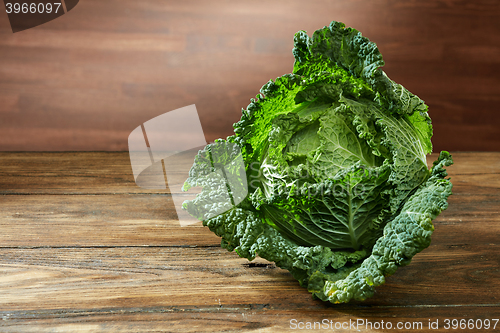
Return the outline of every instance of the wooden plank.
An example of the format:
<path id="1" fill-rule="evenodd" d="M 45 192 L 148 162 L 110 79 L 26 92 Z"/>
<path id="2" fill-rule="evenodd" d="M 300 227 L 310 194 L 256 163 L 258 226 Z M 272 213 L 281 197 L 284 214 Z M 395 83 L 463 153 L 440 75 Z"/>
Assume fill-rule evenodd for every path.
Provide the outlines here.
<path id="1" fill-rule="evenodd" d="M 183 227 L 180 226 L 169 197 L 164 195 L 5 195 L 1 197 L 0 206 L 0 247 L 99 246 L 219 246 L 220 239 L 199 223 Z M 484 195 L 470 196 L 456 194 L 449 199 L 450 205 L 434 222 L 436 230 L 432 241 L 448 244 L 477 243 L 487 242 L 496 243 L 496 238 L 500 231 L 500 195 Z"/>
<path id="2" fill-rule="evenodd" d="M 157 246 L 163 245 L 174 246 L 220 246 L 220 239 L 199 223 L 181 227 L 169 196 L 161 195 L 4 195 L 0 202 L 0 229 L 0 247 L 5 246 L 10 247 L 25 246 L 29 247 L 50 246 Z"/>
<path id="3" fill-rule="evenodd" d="M 167 191 L 149 190 L 142 189 L 135 184 L 132 173 L 128 152 L 47 152 L 43 153 L 33 152 L 28 153 L 24 152 L 11 153 L 7 152 L 0 152 L 0 194 L 40 194 L 44 193 L 57 194 L 152 193 L 167 193 Z M 495 175 L 500 173 L 500 152 L 482 153 L 453 152 L 454 164 L 447 168 L 454 185 L 454 192 L 463 187 L 474 186 L 495 189 L 500 188 L 500 180 Z M 429 168 L 437 158 L 438 154 L 434 153 L 427 157 Z M 463 189 L 467 191 L 472 189 Z"/>
<path id="4" fill-rule="evenodd" d="M 0 194 L 14 194 L 18 193 L 25 194 L 41 193 L 60 194 L 92 194 L 115 193 L 166 193 L 166 191 L 155 191 L 142 189 L 135 184 L 130 163 L 129 154 L 124 152 L 116 153 L 95 152 L 73 153 L 12 153 L 0 152 Z"/>
<path id="5" fill-rule="evenodd" d="M 0 194 L 63 194 L 68 195 L 91 194 L 145 194 L 149 193 L 164 194 L 171 193 L 170 189 L 158 190 L 149 190 L 139 187 L 134 181 L 129 154 L 125 152 L 115 153 L 107 152 L 95 153 L 91 152 L 81 153 L 0 153 L 0 159 L 2 167 L 0 171 Z M 188 178 L 188 173 L 194 161 L 194 156 L 183 159 L 181 172 L 184 176 L 180 177 L 178 172 L 168 179 L 168 185 L 181 185 L 173 188 L 173 193 L 182 194 L 180 187 L 184 182 Z"/>
<path id="6" fill-rule="evenodd" d="M 217 308 L 206 310 L 195 308 L 153 308 L 143 312 L 131 310 L 127 311 L 103 310 L 90 309 L 82 311 L 76 311 L 62 318 L 58 311 L 41 313 L 22 312 L 13 314 L 6 319 L 4 326 L 18 332 L 52 332 L 56 331 L 73 332 L 206 332 L 291 332 L 299 330 L 305 332 L 314 332 L 320 329 L 342 332 L 359 331 L 363 332 L 376 331 L 389 331 L 388 329 L 382 330 L 380 325 L 390 322 L 393 332 L 451 332 L 452 328 L 445 329 L 444 318 L 455 318 L 469 320 L 471 313 L 476 308 L 464 307 L 440 307 L 419 308 L 410 312 L 405 308 L 386 309 L 378 311 L 372 308 L 356 309 L 339 307 L 339 310 L 328 309 L 324 311 L 283 311 L 258 308 L 252 309 L 241 307 L 231 309 Z M 497 317 L 500 307 L 481 307 L 482 314 L 473 318 L 484 320 Z M 316 329 L 304 329 L 309 322 L 311 326 L 316 322 L 321 323 L 325 319 L 331 326 L 321 327 L 317 324 Z M 438 320 L 438 329 L 429 329 L 430 320 L 433 324 Z M 398 322 L 401 328 L 406 324 L 407 329 L 397 329 Z M 359 327 L 355 324 L 360 319 Z M 336 322 L 339 328 L 335 329 Z M 491 323 L 490 330 L 494 327 Z M 388 324 L 381 327 L 386 328 Z"/>
<path id="7" fill-rule="evenodd" d="M 370 307 L 354 309 L 350 307 L 341 307 L 319 311 L 304 310 L 298 311 L 285 311 L 268 309 L 264 306 L 257 308 L 238 307 L 229 309 L 221 308 L 203 309 L 197 308 L 148 308 L 143 312 L 132 309 L 127 311 L 111 309 L 107 310 L 88 309 L 63 316 L 57 311 L 11 313 L 0 326 L 15 332 L 52 332 L 56 331 L 73 332 L 237 332 L 291 332 L 299 330 L 305 332 L 314 332 L 321 329 L 339 332 L 366 331 L 389 331 L 384 324 L 385 330 L 380 329 L 382 322 L 391 324 L 392 330 L 398 332 L 440 332 L 461 331 L 458 329 L 446 328 L 445 318 L 469 320 L 473 318 L 485 322 L 489 321 L 491 331 L 494 323 L 490 318 L 497 318 L 500 308 L 496 306 L 480 307 L 481 313 L 478 317 L 473 314 L 478 308 L 470 307 L 424 307 L 415 309 L 409 312 L 407 308 L 386 308 L 378 310 Z M 325 319 L 330 326 L 320 328 L 318 323 L 315 329 L 305 329 L 307 323 L 312 326 L 316 322 L 321 323 Z M 436 323 L 438 320 L 438 328 L 430 330 L 428 322 Z M 403 329 L 397 329 L 398 322 Z M 361 325 L 355 326 L 359 319 Z M 335 329 L 336 322 L 339 328 Z"/>
<path id="8" fill-rule="evenodd" d="M 306 306 L 310 309 L 324 309 L 331 305 L 313 300 L 311 296 L 289 273 L 262 259 L 256 259 L 254 265 L 249 265 L 248 261 L 221 248 L 110 247 L 106 248 L 86 248 L 2 249 L 2 275 L 0 279 L 4 290 L 0 305 L 13 311 L 75 308 L 79 310 L 94 307 L 105 308 L 128 308 L 134 305 L 127 301 L 134 300 L 143 307 L 172 306 L 218 306 L 213 300 L 218 299 L 227 306 L 270 304 L 270 308 L 286 310 L 297 310 Z M 363 302 L 352 303 L 376 308 L 431 305 L 467 305 L 472 306 L 498 304 L 500 293 L 500 263 L 495 253 L 499 250 L 498 245 L 470 245 L 459 248 L 437 245 L 417 256 L 410 266 L 400 268 L 395 275 L 388 277 L 386 284 L 378 288 L 375 296 Z M 85 290 L 85 298 L 72 299 L 72 294 Z M 40 297 L 44 297 L 44 303 L 39 303 Z"/>

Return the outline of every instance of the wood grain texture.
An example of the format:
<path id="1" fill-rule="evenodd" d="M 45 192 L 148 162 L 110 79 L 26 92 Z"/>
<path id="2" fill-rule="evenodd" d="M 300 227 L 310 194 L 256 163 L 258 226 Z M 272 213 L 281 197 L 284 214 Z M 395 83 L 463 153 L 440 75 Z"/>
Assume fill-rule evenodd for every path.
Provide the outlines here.
<path id="1" fill-rule="evenodd" d="M 390 77 L 427 101 L 435 130 L 435 150 L 498 151 L 500 146 L 500 114 L 498 110 L 500 99 L 500 26 L 498 22 L 500 7 L 499 1 L 433 0 L 411 1 L 376 0 L 314 0 L 307 3 L 298 0 L 256 1 L 199 0 L 185 1 L 159 0 L 140 1 L 124 0 L 84 0 L 68 14 L 41 26 L 15 34 L 11 33 L 6 14 L 0 16 L 0 151 L 127 150 L 127 135 L 140 124 L 156 116 L 187 105 L 196 103 L 207 141 L 232 134 L 232 124 L 240 118 L 240 111 L 267 81 L 291 72 L 293 64 L 292 47 L 294 33 L 301 29 L 311 33 L 334 20 L 345 22 L 376 42 L 386 61 L 384 69 Z"/>
<path id="2" fill-rule="evenodd" d="M 289 321 L 318 322 L 325 320 L 340 323 L 359 320 L 396 323 L 422 323 L 422 328 L 396 330 L 400 332 L 428 332 L 429 319 L 441 323 L 437 332 L 450 332 L 443 327 L 445 318 L 484 319 L 498 318 L 500 313 L 500 245 L 497 240 L 500 230 L 500 153 L 453 153 L 455 164 L 447 169 L 454 185 L 449 208 L 434 221 L 435 229 L 431 246 L 415 257 L 410 265 L 401 268 L 367 301 L 334 306 L 316 300 L 285 271 L 260 258 L 250 262 L 219 247 L 220 239 L 199 224 L 186 227 L 178 226 L 168 192 L 140 190 L 133 181 L 127 153 L 0 153 L 0 295 L 0 332 L 271 332 L 292 331 Z M 435 154 L 428 158 L 429 164 L 436 158 Z M 360 331 L 372 331 L 360 325 Z"/>

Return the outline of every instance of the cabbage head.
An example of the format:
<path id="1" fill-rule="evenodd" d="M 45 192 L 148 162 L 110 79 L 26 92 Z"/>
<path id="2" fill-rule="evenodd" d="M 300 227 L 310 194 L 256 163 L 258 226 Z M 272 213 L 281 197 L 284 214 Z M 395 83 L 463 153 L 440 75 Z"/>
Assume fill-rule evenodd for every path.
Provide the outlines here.
<path id="1" fill-rule="evenodd" d="M 195 199 L 184 203 L 184 208 L 222 238 L 222 247 L 252 261 L 258 255 L 287 270 L 318 299 L 335 303 L 366 299 L 374 294 L 374 288 L 384 283 L 386 277 L 396 272 L 398 267 L 409 264 L 413 256 L 429 246 L 434 228 L 431 221 L 446 207 L 452 186 L 443 167 L 453 164 L 449 152 L 442 152 L 430 171 L 427 166 L 426 155 L 432 152 L 432 128 L 427 107 L 421 99 L 390 79 L 381 69 L 384 63 L 377 46 L 355 30 L 335 21 L 328 26 L 318 30 L 310 38 L 303 30 L 295 34 L 293 52 L 295 59 L 293 72 L 266 83 L 242 114 L 241 120 L 234 125 L 235 134 L 225 140 L 219 139 L 199 152 L 184 187 L 200 186 L 204 189 Z M 245 168 L 237 168 L 241 161 Z"/>

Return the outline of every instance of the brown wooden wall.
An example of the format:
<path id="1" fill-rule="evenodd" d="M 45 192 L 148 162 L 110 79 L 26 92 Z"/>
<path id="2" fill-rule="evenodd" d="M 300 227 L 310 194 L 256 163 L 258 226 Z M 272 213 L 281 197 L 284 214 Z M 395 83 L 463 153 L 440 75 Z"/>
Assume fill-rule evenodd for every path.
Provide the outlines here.
<path id="1" fill-rule="evenodd" d="M 500 2 L 496 0 L 405 0 L 253 1 L 82 0 L 71 12 L 47 24 L 15 34 L 11 32 L 6 13 L 0 12 L 0 150 L 127 150 L 127 136 L 134 128 L 153 117 L 183 106 L 196 103 L 207 141 L 232 134 L 232 124 L 239 119 L 241 110 L 266 82 L 292 70 L 293 62 L 291 51 L 294 32 L 301 30 L 312 32 L 335 19 L 359 30 L 378 45 L 386 62 L 384 69 L 388 75 L 427 102 L 435 129 L 434 150 L 500 151 Z"/>

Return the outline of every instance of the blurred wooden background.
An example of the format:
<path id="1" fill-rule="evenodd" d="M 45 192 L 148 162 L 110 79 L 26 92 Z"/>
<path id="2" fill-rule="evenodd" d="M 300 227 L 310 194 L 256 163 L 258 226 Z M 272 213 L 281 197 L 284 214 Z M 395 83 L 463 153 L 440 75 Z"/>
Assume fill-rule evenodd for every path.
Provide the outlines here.
<path id="1" fill-rule="evenodd" d="M 291 52 L 293 36 L 297 30 L 306 30 L 309 34 L 333 20 L 341 21 L 359 30 L 378 45 L 386 61 L 385 72 L 428 103 L 435 130 L 434 142 L 435 150 L 495 151 L 500 149 L 500 5 L 497 0 L 406 0 L 246 1 L 82 0 L 71 12 L 49 23 L 26 31 L 12 34 L 6 14 L 0 14 L 0 151 L 127 150 L 127 135 L 140 124 L 160 114 L 195 103 L 208 141 L 232 134 L 232 124 L 239 119 L 241 110 L 266 82 L 292 70 L 293 60 Z"/>

